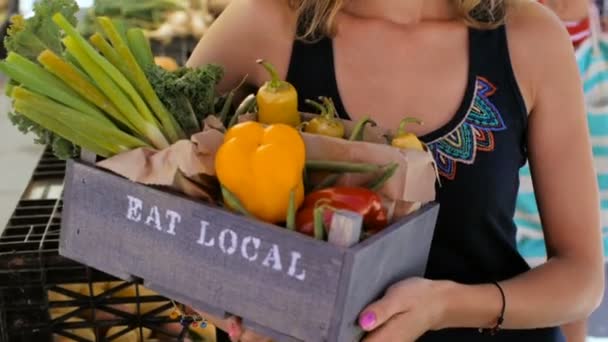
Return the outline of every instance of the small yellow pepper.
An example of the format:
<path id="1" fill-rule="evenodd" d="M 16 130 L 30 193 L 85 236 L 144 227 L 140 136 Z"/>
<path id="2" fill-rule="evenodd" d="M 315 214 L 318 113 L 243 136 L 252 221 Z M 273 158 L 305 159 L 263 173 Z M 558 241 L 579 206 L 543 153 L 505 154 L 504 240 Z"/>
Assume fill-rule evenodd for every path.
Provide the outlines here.
<path id="1" fill-rule="evenodd" d="M 281 123 L 294 127 L 298 126 L 301 122 L 300 114 L 298 110 L 298 94 L 295 88 L 289 83 L 280 79 L 276 70 L 271 64 L 263 60 L 258 60 L 257 63 L 261 65 L 268 71 L 271 76 L 271 81 L 266 82 L 259 90 L 256 97 L 258 108 L 258 121 L 264 124 L 274 124 Z"/>
<path id="2" fill-rule="evenodd" d="M 320 111 L 320 115 L 307 122 L 304 123 L 304 132 L 338 138 L 343 138 L 345 133 L 345 128 L 342 122 L 337 115 L 333 101 L 329 98 L 325 97 L 321 97 L 322 104 L 311 100 L 306 100 L 306 103 L 314 107 Z"/>
<path id="3" fill-rule="evenodd" d="M 420 125 L 424 124 L 420 120 L 413 118 L 407 118 L 401 121 L 398 131 L 396 135 L 393 139 L 391 145 L 403 149 L 410 149 L 424 151 L 425 149 L 424 144 L 420 141 L 416 135 L 410 132 L 406 132 L 405 127 L 408 123 L 415 123 Z"/>
<path id="4" fill-rule="evenodd" d="M 276 124 L 265 127 L 257 122 L 245 122 L 234 126 L 228 130 L 224 138 L 224 142 L 218 151 L 215 160 L 216 174 L 222 186 L 235 196 L 250 215 L 269 223 L 281 223 L 286 221 L 292 192 L 295 192 L 295 205 L 297 209 L 304 199 L 303 171 L 305 167 L 305 144 L 299 132 L 293 127 L 283 124 Z"/>

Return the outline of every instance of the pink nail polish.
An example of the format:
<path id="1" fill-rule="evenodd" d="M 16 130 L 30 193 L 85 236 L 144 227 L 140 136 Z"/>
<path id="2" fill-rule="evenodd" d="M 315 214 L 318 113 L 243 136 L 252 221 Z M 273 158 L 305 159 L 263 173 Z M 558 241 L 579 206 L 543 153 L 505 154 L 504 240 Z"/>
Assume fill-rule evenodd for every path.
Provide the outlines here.
<path id="1" fill-rule="evenodd" d="M 360 320 L 360 324 L 363 329 L 368 329 L 372 328 L 375 324 L 377 319 L 375 314 L 372 312 L 368 312 L 363 315 L 362 316 Z"/>

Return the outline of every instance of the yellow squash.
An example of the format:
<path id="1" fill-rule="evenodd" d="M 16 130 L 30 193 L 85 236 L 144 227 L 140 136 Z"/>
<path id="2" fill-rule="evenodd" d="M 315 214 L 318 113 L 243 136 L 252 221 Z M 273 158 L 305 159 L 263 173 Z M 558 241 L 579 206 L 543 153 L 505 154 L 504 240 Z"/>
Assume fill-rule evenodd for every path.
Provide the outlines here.
<path id="1" fill-rule="evenodd" d="M 265 127 L 257 122 L 245 122 L 234 126 L 226 133 L 223 143 L 216 155 L 216 173 L 220 183 L 236 197 L 248 213 L 261 220 L 271 223 L 280 223 L 286 220 L 291 194 L 294 190 L 296 208 L 300 206 L 304 198 L 303 172 L 305 165 L 305 145 L 300 133 L 293 127 L 283 124 L 276 124 Z"/>

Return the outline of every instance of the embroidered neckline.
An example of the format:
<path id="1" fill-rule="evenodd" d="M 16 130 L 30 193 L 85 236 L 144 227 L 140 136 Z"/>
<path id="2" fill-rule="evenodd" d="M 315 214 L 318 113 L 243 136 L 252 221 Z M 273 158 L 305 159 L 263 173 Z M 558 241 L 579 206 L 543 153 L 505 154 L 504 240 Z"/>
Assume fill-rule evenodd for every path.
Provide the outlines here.
<path id="1" fill-rule="evenodd" d="M 427 143 L 435 159 L 439 174 L 446 179 L 455 180 L 458 162 L 469 166 L 475 162 L 478 151 L 485 152 L 492 152 L 495 148 L 495 140 L 494 133 L 508 129 L 499 110 L 490 99 L 497 92 L 497 87 L 485 78 L 478 76 L 475 83 L 475 92 L 469 107 L 461 121 L 449 132 L 442 136 Z"/>

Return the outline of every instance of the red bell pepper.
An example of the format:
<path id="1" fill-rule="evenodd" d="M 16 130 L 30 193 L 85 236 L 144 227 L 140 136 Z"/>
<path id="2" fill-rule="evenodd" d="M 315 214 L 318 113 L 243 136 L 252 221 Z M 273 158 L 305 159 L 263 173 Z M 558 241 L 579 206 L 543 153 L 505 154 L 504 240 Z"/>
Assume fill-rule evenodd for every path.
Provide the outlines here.
<path id="1" fill-rule="evenodd" d="M 376 233 L 388 225 L 387 210 L 383 207 L 381 197 L 375 192 L 366 188 L 352 187 L 332 187 L 313 192 L 307 196 L 296 217 L 296 228 L 298 232 L 314 237 L 314 211 L 320 204 L 328 208 L 323 211 L 323 224 L 326 230 L 330 230 L 329 229 L 333 215 L 333 209 L 339 209 L 353 211 L 363 216 L 364 233 L 372 234 Z"/>

